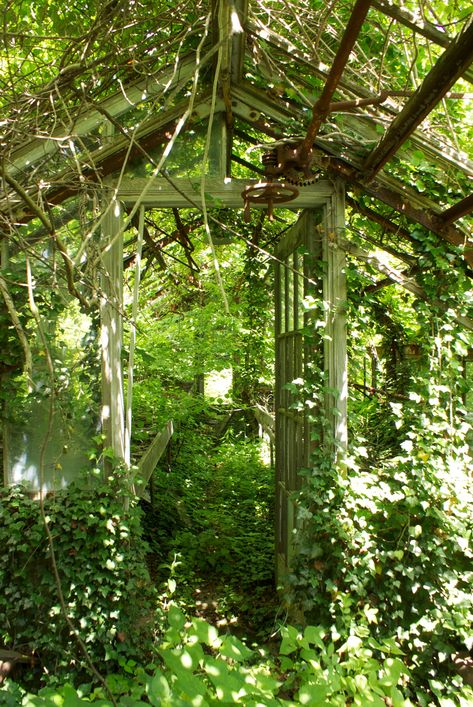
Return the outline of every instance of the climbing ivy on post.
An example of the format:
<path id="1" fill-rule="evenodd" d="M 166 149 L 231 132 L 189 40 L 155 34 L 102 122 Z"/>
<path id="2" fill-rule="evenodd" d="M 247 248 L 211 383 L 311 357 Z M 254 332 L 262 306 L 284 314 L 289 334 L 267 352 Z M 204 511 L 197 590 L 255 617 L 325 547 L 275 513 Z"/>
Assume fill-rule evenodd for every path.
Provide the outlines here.
<path id="1" fill-rule="evenodd" d="M 245 254 L 241 288 L 240 309 L 241 343 L 240 350 L 236 352 L 234 363 L 234 397 L 246 406 L 251 407 L 258 402 L 262 402 L 265 392 L 264 385 L 265 371 L 262 365 L 268 369 L 272 360 L 270 339 L 268 333 L 273 309 L 272 300 L 272 288 L 268 282 L 269 272 L 264 256 L 258 248 L 258 235 L 254 235 L 254 240 L 249 243 Z"/>

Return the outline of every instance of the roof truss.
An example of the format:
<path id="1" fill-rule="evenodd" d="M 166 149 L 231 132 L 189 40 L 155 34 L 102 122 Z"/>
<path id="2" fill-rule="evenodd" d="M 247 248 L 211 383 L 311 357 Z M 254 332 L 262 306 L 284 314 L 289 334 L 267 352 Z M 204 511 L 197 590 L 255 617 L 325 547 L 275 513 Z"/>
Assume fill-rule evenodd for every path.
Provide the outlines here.
<path id="1" fill-rule="evenodd" d="M 455 40 L 451 42 L 441 57 L 430 71 L 418 89 L 402 110 L 393 121 L 378 145 L 369 155 L 365 161 L 362 170 L 362 178 L 371 179 L 398 150 L 405 141 L 427 116 L 471 64 L 473 60 L 473 16 L 468 25 L 463 29 Z"/>
<path id="2" fill-rule="evenodd" d="M 33 204 L 58 205 L 81 190 L 124 168 L 131 160 L 143 158 L 154 164 L 149 151 L 169 141 L 169 136 L 181 129 L 184 115 L 189 127 L 213 114 L 224 116 L 220 133 L 225 145 L 228 175 L 234 119 L 241 119 L 271 139 L 289 138 L 287 126 L 296 119 L 306 130 L 306 145 L 315 141 L 315 163 L 323 173 L 343 179 L 356 200 L 363 193 L 387 205 L 396 213 L 432 231 L 449 242 L 465 248 L 465 259 L 473 266 L 473 253 L 465 224 L 455 224 L 473 210 L 472 195 L 467 193 L 443 213 L 435 201 L 398 180 L 383 167 L 395 153 L 409 159 L 409 148 L 404 145 L 408 136 L 413 147 L 435 162 L 473 176 L 473 164 L 463 155 L 419 134 L 415 129 L 461 75 L 471 79 L 470 65 L 473 58 L 473 19 L 468 23 L 455 39 L 384 0 L 355 0 L 350 20 L 337 46 L 328 49 L 331 64 L 316 61 L 309 46 L 306 53 L 269 27 L 265 27 L 249 15 L 250 0 L 212 0 L 213 38 L 203 49 L 197 65 L 194 52 L 144 80 L 120 86 L 120 90 L 97 104 L 84 99 L 77 113 L 51 134 L 45 134 L 14 151 L 5 162 L 5 181 L 10 187 L 0 209 L 9 218 L 23 223 L 39 215 Z M 389 97 L 397 92 L 384 91 L 376 95 L 344 71 L 369 6 L 446 49 L 401 112 Z M 325 82 L 318 98 L 310 99 L 309 87 L 301 76 L 301 85 L 306 93 L 293 100 L 261 89 L 243 77 L 249 49 L 246 40 L 251 37 L 252 41 L 263 42 L 297 61 Z M 359 154 L 358 146 L 339 145 L 318 130 L 331 112 L 343 110 L 347 130 L 358 133 L 360 146 L 377 139 L 376 111 L 382 103 L 382 121 L 391 121 L 382 139 L 367 157 Z M 70 170 L 60 170 L 32 186 L 27 182 L 29 173 L 38 174 L 45 159 L 58 160 L 65 148 L 72 144 L 80 165 L 81 181 Z M 141 123 L 134 133 L 122 128 L 120 122 L 127 113 L 147 103 L 152 106 L 155 98 L 167 94 L 173 105 Z M 205 88 L 192 97 L 192 111 L 188 97 L 180 103 L 175 100 L 205 67 L 213 66 L 213 75 Z M 101 128 L 106 136 L 109 126 L 115 126 L 116 134 L 95 150 L 88 151 L 81 140 Z M 312 121 L 308 121 L 308 108 L 313 108 Z M 332 100 L 336 90 L 343 100 Z"/>

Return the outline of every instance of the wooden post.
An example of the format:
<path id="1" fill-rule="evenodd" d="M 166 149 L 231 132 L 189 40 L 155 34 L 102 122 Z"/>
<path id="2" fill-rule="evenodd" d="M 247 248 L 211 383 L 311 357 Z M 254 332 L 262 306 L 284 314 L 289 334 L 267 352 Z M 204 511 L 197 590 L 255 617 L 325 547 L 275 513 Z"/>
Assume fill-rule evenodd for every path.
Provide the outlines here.
<path id="1" fill-rule="evenodd" d="M 3 484 L 7 486 L 9 482 L 9 465 L 8 442 L 8 435 L 6 415 L 6 400 L 3 399 L 0 412 L 1 416 L 2 453 Z M 7 237 L 4 235 L 1 241 L 0 262 L 0 269 L 4 269 L 8 267 L 9 259 L 9 249 Z M 0 386 L 2 388 L 7 378 L 7 374 L 0 374 Z"/>
<path id="2" fill-rule="evenodd" d="M 123 380 L 121 356 L 123 332 L 122 315 L 123 301 L 123 252 L 122 213 L 121 204 L 113 198 L 105 202 L 105 213 L 102 226 L 103 244 L 101 290 L 101 337 L 102 359 L 102 409 L 101 420 L 105 447 L 110 448 L 117 460 L 125 460 L 124 407 Z"/>
<path id="3" fill-rule="evenodd" d="M 144 234 L 144 225 L 145 211 L 142 205 L 139 210 L 139 219 L 135 266 L 132 314 L 130 324 L 130 336 L 128 364 L 127 387 L 127 394 L 125 412 L 125 440 L 124 444 L 125 454 L 125 464 L 128 469 L 131 464 L 132 411 L 134 372 L 134 357 L 136 341 L 136 322 L 139 304 L 139 290 L 141 278 L 141 264 Z"/>
<path id="4" fill-rule="evenodd" d="M 229 160 L 227 143 L 228 143 L 227 127 L 224 113 L 218 112 L 213 117 L 211 133 L 211 140 L 209 150 L 209 166 L 208 164 L 209 175 L 223 182 L 226 175 L 227 177 Z"/>
<path id="5" fill-rule="evenodd" d="M 324 343 L 324 366 L 328 390 L 325 400 L 325 414 L 328 421 L 330 439 L 326 440 L 327 453 L 333 453 L 335 461 L 344 455 L 347 445 L 347 397 L 348 393 L 347 366 L 346 301 L 347 297 L 345 269 L 346 265 L 345 254 L 338 244 L 344 235 L 345 222 L 344 217 L 344 188 L 340 181 L 335 186 L 333 194 L 327 204 L 323 226 L 323 260 L 327 264 L 323 279 L 323 297 L 326 310 L 326 323 Z"/>

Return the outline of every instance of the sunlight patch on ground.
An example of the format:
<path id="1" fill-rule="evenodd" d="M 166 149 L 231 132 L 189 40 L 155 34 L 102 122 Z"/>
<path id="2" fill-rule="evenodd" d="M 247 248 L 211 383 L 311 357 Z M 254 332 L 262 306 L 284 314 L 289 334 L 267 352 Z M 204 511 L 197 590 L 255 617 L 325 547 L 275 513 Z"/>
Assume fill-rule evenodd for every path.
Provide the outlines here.
<path id="1" fill-rule="evenodd" d="M 205 397 L 215 399 L 219 398 L 227 400 L 230 400 L 230 393 L 233 382 L 233 372 L 231 367 L 220 371 L 212 371 L 205 374 L 205 383 L 204 387 Z"/>
<path id="2" fill-rule="evenodd" d="M 263 432 L 261 436 L 260 455 L 261 459 L 263 463 L 269 466 L 273 465 L 274 461 L 274 452 L 269 436 Z"/>

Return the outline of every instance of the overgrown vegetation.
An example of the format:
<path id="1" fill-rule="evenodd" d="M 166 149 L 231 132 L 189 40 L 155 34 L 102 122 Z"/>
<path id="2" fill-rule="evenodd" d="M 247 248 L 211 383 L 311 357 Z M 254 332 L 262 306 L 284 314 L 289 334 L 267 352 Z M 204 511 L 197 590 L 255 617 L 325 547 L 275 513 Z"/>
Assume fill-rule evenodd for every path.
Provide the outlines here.
<path id="1" fill-rule="evenodd" d="M 111 665 L 117 665 L 125 657 L 146 662 L 151 655 L 153 640 L 159 624 L 159 612 L 156 592 L 150 583 L 145 561 L 145 547 L 141 536 L 140 517 L 134 502 L 124 512 L 124 504 L 128 491 L 124 482 L 115 476 L 106 483 L 100 480 L 101 472 L 96 470 L 96 479 L 90 476 L 45 499 L 42 505 L 26 488 L 16 487 L 1 490 L 0 499 L 2 553 L 0 563 L 3 590 L 0 602 L 1 641 L 23 655 L 22 663 L 27 665 L 23 677 L 27 684 L 40 685 L 46 676 L 52 685 L 74 676 L 79 682 L 88 676 L 90 660 L 99 672 Z"/>
<path id="2" fill-rule="evenodd" d="M 189 619 L 172 603 L 167 612 L 167 626 L 162 642 L 157 650 L 157 666 L 140 667 L 133 660 L 123 663 L 124 673 L 107 675 L 107 687 L 119 706 L 150 704 L 156 707 L 165 706 L 235 704 L 275 706 L 282 705 L 330 705 L 342 707 L 348 704 L 382 706 L 389 704 L 399 707 L 411 707 L 414 703 L 402 695 L 410 682 L 410 673 L 394 640 L 364 641 L 354 634 L 345 642 L 320 627 L 308 626 L 303 632 L 289 625 L 281 630 L 282 638 L 277 656 L 272 656 L 261 649 L 252 650 L 230 633 L 222 634 L 202 618 Z M 9 690 L 10 704 L 41 705 L 112 704 L 100 687 L 90 694 L 90 687 L 85 685 L 78 689 L 68 685 L 58 689 L 44 688 L 38 696 L 25 695 L 20 688 L 11 685 Z M 468 696 L 459 702 L 466 707 Z"/>
<path id="3" fill-rule="evenodd" d="M 473 307 L 471 227 L 467 220 L 473 170 L 468 154 L 473 134 L 468 105 L 471 71 L 455 75 L 457 62 L 439 58 L 456 46 L 455 33 L 468 29 L 468 9 L 460 2 L 372 3 L 342 72 L 337 54 L 355 3 L 317 0 L 227 2 L 123 0 L 66 2 L 10 0 L 2 9 L 0 157 L 0 427 L 5 486 L 0 492 L 0 704 L 74 707 L 79 704 L 211 707 L 216 704 L 387 707 L 470 707 L 473 703 L 473 450 Z M 281 377 L 291 399 L 285 414 L 304 421 L 297 429 L 297 445 L 312 452 L 290 488 L 280 482 L 283 504 L 274 508 L 275 482 L 267 441 L 261 443 L 255 411 L 274 414 L 274 290 L 281 291 L 285 361 L 298 360 L 294 381 Z M 273 282 L 279 244 L 298 219 L 297 211 L 236 210 L 231 199 L 268 167 L 289 184 L 310 182 L 319 226 L 287 259 L 281 278 Z M 333 435 L 338 391 L 328 387 L 328 321 L 344 313 L 348 327 L 348 451 Z M 171 420 L 176 431 L 139 498 L 135 495 L 143 453 Z M 333 304 L 326 277 L 331 250 L 346 253 L 347 300 Z M 292 561 L 276 592 L 274 535 L 286 521 Z M 203 380 L 232 373 L 232 388 L 209 398 Z M 334 193 L 345 184 L 347 227 L 338 229 Z M 439 60 L 446 92 L 422 82 Z M 335 65 L 341 76 L 325 107 L 319 105 Z M 310 146 L 303 147 L 312 111 L 319 126 Z M 406 133 L 397 117 L 406 108 L 412 130 Z M 332 221 L 321 250 L 311 248 Z M 394 143 L 379 164 L 384 138 Z M 416 95 L 433 95 L 420 110 Z"/>
<path id="4" fill-rule="evenodd" d="M 317 444 L 308 469 L 302 470 L 303 490 L 294 494 L 300 524 L 292 573 L 279 600 L 273 588 L 274 548 L 273 469 L 262 459 L 260 442 L 252 437 L 247 415 L 252 401 L 267 403 L 267 371 L 258 379 L 257 360 L 263 349 L 259 343 L 243 360 L 235 355 L 254 345 L 250 322 L 269 345 L 268 321 L 264 259 L 248 261 L 248 252 L 237 247 L 227 273 L 232 284 L 251 266 L 255 287 L 247 296 L 237 288 L 230 315 L 218 311 L 219 292 L 209 273 L 181 297 L 176 289 L 142 307 L 138 324 L 133 456 L 136 462 L 156 431 L 173 415 L 177 430 L 149 485 L 149 500 L 136 505 L 125 474 L 112 484 L 96 481 L 73 485 L 44 501 L 68 617 L 106 683 L 91 679 L 84 656 L 63 617 L 51 566 L 50 547 L 37 502 L 24 490 L 13 488 L 2 493 L 4 552 L 1 563 L 6 588 L 2 602 L 3 643 L 25 657 L 17 683 L 7 680 L 0 693 L 5 704 L 194 704 L 414 705 L 470 705 L 473 694 L 456 673 L 457 656 L 467 656 L 472 646 L 471 552 L 473 499 L 471 481 L 469 382 L 461 374 L 472 338 L 458 323 L 458 312 L 467 311 L 470 290 L 467 277 L 457 277 L 456 298 L 446 313 L 442 304 L 449 268 L 426 247 L 425 258 L 431 262 L 431 280 L 424 273 L 424 285 L 440 303 L 437 310 L 394 288 L 358 294 L 371 283 L 354 258 L 350 263 L 350 451 L 342 463 L 334 466 L 325 450 L 330 441 L 319 411 L 326 384 L 318 369 L 309 367 L 307 377 L 291 383 L 295 406 L 307 405 Z M 195 392 L 192 380 L 209 368 L 224 369 L 231 359 L 251 366 L 251 397 L 210 400 Z M 320 301 L 307 297 L 305 339 L 312 348 L 323 336 Z M 142 294 L 146 303 L 160 278 L 150 275 Z M 163 314 L 158 332 L 148 325 L 158 306 Z M 208 262 L 204 243 L 193 258 Z"/>
<path id="5" fill-rule="evenodd" d="M 174 568 L 180 594 L 186 606 L 207 606 L 206 617 L 233 624 L 244 621 L 239 631 L 259 636 L 272 630 L 271 612 L 275 611 L 273 556 L 274 550 L 273 470 L 262 462 L 258 446 L 253 441 L 232 439 L 231 432 L 215 450 L 215 441 L 203 425 L 194 429 L 182 429 L 174 443 L 169 466 L 155 473 L 152 488 L 152 502 L 144 515 L 151 560 L 155 565 L 155 576 L 164 580 L 170 563 Z"/>

